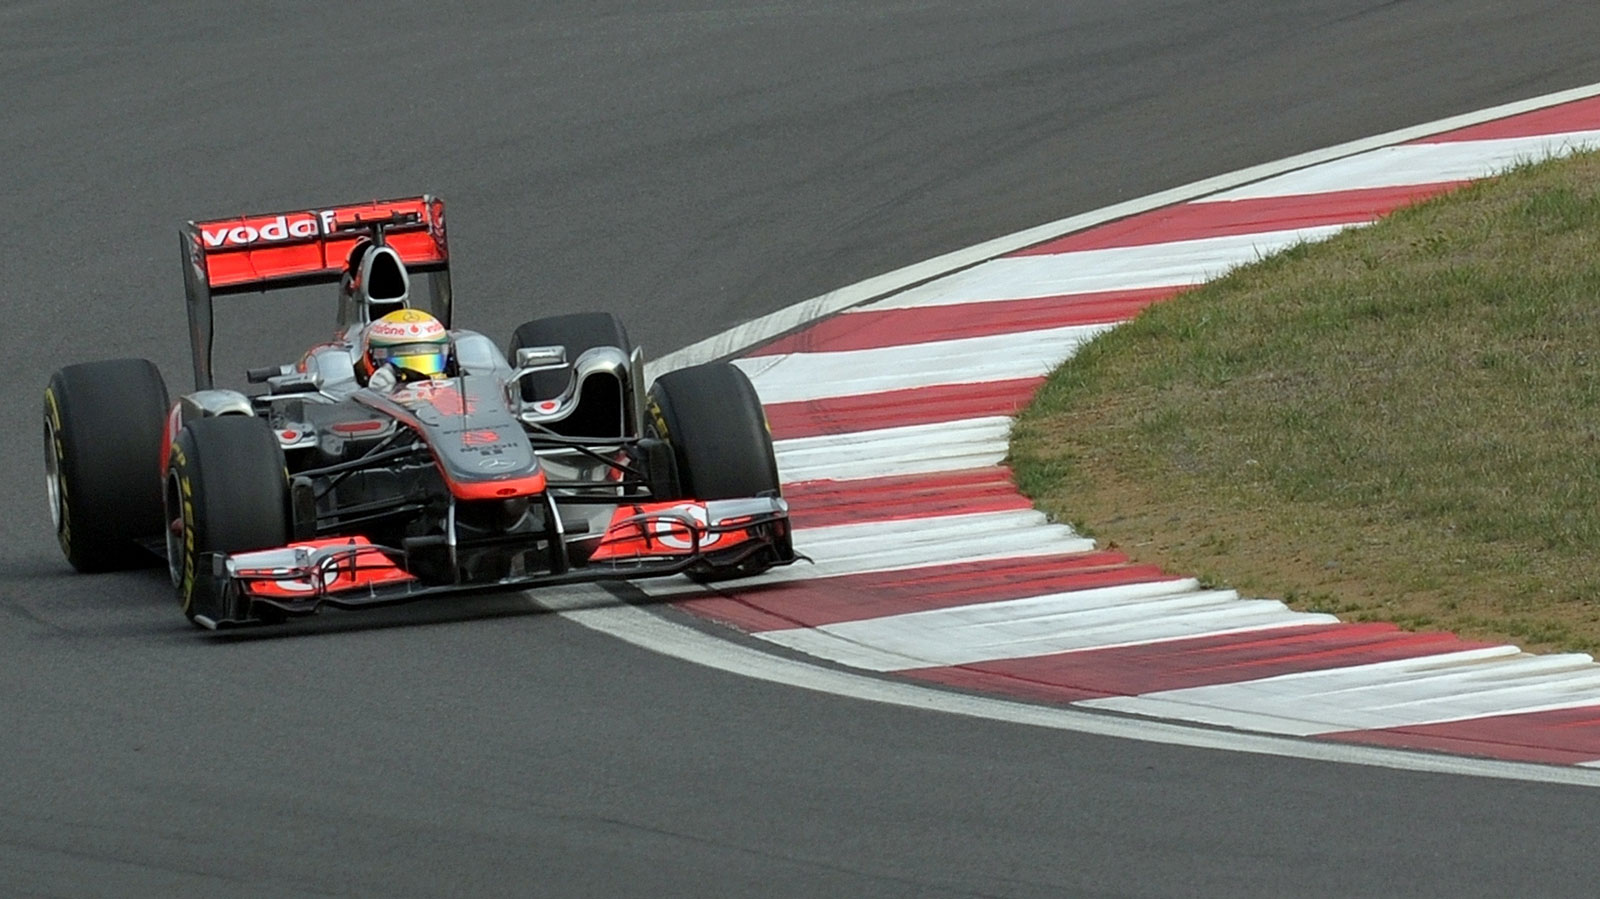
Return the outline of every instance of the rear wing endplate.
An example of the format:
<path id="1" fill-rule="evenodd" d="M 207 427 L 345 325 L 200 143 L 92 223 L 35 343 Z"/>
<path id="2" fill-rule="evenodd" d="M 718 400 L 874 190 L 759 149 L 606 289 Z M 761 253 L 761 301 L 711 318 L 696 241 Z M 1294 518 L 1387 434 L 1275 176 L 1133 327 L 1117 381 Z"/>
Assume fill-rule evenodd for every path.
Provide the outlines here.
<path id="1" fill-rule="evenodd" d="M 383 242 L 396 251 L 410 275 L 428 274 L 430 312 L 450 328 L 452 301 L 443 199 L 425 196 L 187 223 L 180 231 L 196 390 L 212 388 L 213 300 L 216 296 L 338 282 L 346 271 L 349 254 L 372 230 L 361 227 L 364 221 L 383 221 Z"/>

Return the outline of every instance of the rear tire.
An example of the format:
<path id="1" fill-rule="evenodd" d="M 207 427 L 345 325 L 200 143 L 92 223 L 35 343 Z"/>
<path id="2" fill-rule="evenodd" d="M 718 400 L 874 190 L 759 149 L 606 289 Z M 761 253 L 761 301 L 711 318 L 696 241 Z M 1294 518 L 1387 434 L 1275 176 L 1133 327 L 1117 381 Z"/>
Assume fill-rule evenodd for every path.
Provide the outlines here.
<path id="1" fill-rule="evenodd" d="M 158 561 L 139 542 L 161 538 L 163 524 L 160 467 L 168 394 L 156 365 L 144 359 L 117 359 L 68 366 L 54 373 L 44 394 L 44 431 L 47 484 L 57 537 L 66 559 L 80 572 L 98 572 L 148 566 Z"/>
<path id="2" fill-rule="evenodd" d="M 545 317 L 527 322 L 516 328 L 508 348 L 507 359 L 515 366 L 516 350 L 525 347 L 558 345 L 565 346 L 568 362 L 576 361 L 585 351 L 595 347 L 617 347 L 627 354 L 632 353 L 632 344 L 624 327 L 617 317 L 609 313 L 587 312 Z M 553 397 L 564 389 L 567 383 L 566 372 L 552 371 L 532 374 L 520 381 L 523 398 L 529 401 Z"/>
<path id="3" fill-rule="evenodd" d="M 261 419 L 236 414 L 190 421 L 178 434 L 171 448 L 165 494 L 168 521 L 168 564 L 184 613 L 194 624 L 202 614 L 213 621 L 239 617 L 249 610 L 242 604 L 232 604 L 224 589 L 227 580 L 213 576 L 209 554 L 242 552 L 287 545 L 291 533 L 288 483 L 283 452 L 270 426 Z"/>

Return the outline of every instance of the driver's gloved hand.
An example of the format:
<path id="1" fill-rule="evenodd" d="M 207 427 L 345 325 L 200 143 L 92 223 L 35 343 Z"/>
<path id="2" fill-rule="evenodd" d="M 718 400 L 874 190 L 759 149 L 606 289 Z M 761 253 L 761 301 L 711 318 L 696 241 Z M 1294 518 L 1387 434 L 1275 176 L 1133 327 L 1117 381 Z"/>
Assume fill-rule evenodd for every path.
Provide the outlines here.
<path id="1" fill-rule="evenodd" d="M 393 367 L 386 364 L 377 369 L 369 379 L 368 387 L 374 390 L 382 392 L 390 392 L 398 385 L 398 379 Z"/>

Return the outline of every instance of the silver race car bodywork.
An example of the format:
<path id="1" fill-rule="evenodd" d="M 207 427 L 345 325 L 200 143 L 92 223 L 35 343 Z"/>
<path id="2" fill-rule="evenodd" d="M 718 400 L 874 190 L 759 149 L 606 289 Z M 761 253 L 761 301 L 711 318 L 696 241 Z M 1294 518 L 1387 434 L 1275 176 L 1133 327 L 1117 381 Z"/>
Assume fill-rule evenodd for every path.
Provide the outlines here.
<path id="1" fill-rule="evenodd" d="M 208 629 L 272 621 L 332 606 L 351 608 L 405 602 L 437 595 L 655 575 L 738 576 L 795 560 L 764 418 L 749 382 L 731 366 L 703 366 L 644 387 L 642 355 L 612 316 L 585 314 L 536 319 L 519 328 L 507 353 L 482 333 L 454 327 L 442 200 L 424 197 L 187 224 L 181 233 L 196 389 L 172 401 L 160 429 L 161 532 L 113 535 L 155 545 L 165 555 L 188 617 Z M 236 293 L 323 283 L 339 285 L 335 336 L 289 363 L 248 371 L 251 392 L 217 387 L 212 372 L 212 319 L 216 298 Z M 416 381 L 361 365 L 364 333 L 385 312 L 424 307 L 449 330 L 450 364 L 442 375 Z M 47 458 L 58 516 L 69 519 L 67 475 L 96 461 L 74 457 L 59 434 L 81 429 L 93 396 L 64 404 L 58 396 L 90 395 L 94 366 L 129 365 L 137 359 L 63 368 L 47 393 Z M 79 568 L 95 568 L 93 554 L 62 537 L 63 549 Z M 411 284 L 420 278 L 427 286 L 426 302 L 413 301 Z"/>

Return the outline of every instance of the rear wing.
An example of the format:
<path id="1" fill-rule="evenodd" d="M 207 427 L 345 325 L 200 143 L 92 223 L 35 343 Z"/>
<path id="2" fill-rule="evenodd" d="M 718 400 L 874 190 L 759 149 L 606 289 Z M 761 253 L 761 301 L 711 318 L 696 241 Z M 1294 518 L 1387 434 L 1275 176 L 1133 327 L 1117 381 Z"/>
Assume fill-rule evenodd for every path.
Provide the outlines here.
<path id="1" fill-rule="evenodd" d="M 180 231 L 196 390 L 212 387 L 213 297 L 309 285 L 339 283 L 347 268 L 348 257 L 359 241 L 369 238 L 373 229 L 362 222 L 382 222 L 384 243 L 396 251 L 411 276 L 428 274 L 431 312 L 450 328 L 452 301 L 443 199 L 425 196 L 186 223 Z"/>

